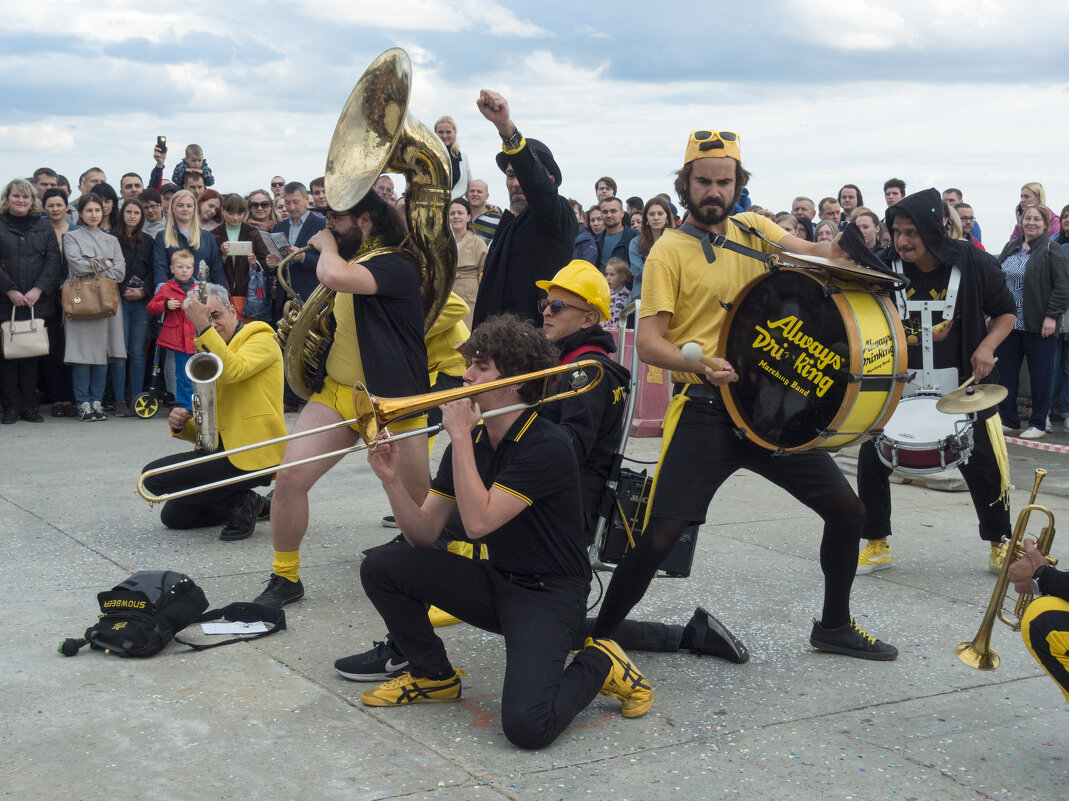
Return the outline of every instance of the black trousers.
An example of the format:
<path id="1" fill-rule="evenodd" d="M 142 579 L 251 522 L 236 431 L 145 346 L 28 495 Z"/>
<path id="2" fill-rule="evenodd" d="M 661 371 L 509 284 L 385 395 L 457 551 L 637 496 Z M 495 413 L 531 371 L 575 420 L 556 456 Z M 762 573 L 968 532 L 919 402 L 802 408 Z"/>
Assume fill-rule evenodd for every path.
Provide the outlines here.
<path id="1" fill-rule="evenodd" d="M 230 510 L 242 503 L 248 491 L 257 486 L 270 485 L 270 476 L 264 476 L 182 498 L 165 502 L 161 514 L 161 520 L 166 527 L 174 529 L 185 529 L 216 525 L 225 522 Z M 144 486 L 152 495 L 160 495 L 179 491 L 233 477 L 244 475 L 246 471 L 236 468 L 228 459 L 222 458 L 199 465 L 152 477 L 146 480 Z M 144 471 L 192 460 L 202 455 L 194 451 L 161 457 L 145 466 Z"/>
<path id="2" fill-rule="evenodd" d="M 361 564 L 361 579 L 364 590 L 388 626 L 392 638 L 407 657 L 413 676 L 432 677 L 454 671 L 441 640 L 435 633 L 425 611 L 429 603 L 476 626 L 505 636 L 506 664 L 501 706 L 502 727 L 507 738 L 519 747 L 540 748 L 550 744 L 598 693 L 612 666 L 607 656 L 596 649 L 583 649 L 567 664 L 578 629 L 583 625 L 587 585 L 582 579 L 556 576 L 523 577 L 498 570 L 484 560 L 473 560 L 432 548 L 381 548 L 373 550 Z"/>
<path id="3" fill-rule="evenodd" d="M 973 427 L 974 448 L 968 462 L 959 466 L 970 493 L 979 523 L 979 535 L 981 539 L 996 544 L 1011 533 L 1009 506 L 999 501 L 1001 490 L 1001 477 L 991 441 L 983 420 L 978 420 Z M 891 497 L 889 479 L 892 470 L 879 459 L 874 442 L 870 439 L 860 446 L 857 467 L 858 494 L 866 509 L 866 515 L 863 536 L 868 539 L 881 539 L 891 535 Z M 994 414 L 993 408 L 981 416 L 988 417 Z"/>
<path id="4" fill-rule="evenodd" d="M 37 383 L 38 357 L 17 359 L 0 359 L 0 400 L 5 410 L 27 411 L 37 407 Z"/>
<path id="5" fill-rule="evenodd" d="M 856 570 L 857 547 L 864 517 L 863 506 L 826 451 L 810 451 L 779 456 L 739 437 L 723 406 L 711 396 L 704 398 L 699 388 L 697 397 L 685 403 L 658 467 L 649 520 L 635 548 L 628 552 L 613 574 L 595 625 L 595 636 L 616 638 L 616 631 L 646 591 L 656 571 L 690 522 L 704 522 L 712 497 L 727 478 L 738 469 L 746 468 L 764 477 L 816 512 L 824 522 L 820 548 L 820 564 L 826 581 L 821 624 L 832 629 L 849 622 L 849 597 Z"/>

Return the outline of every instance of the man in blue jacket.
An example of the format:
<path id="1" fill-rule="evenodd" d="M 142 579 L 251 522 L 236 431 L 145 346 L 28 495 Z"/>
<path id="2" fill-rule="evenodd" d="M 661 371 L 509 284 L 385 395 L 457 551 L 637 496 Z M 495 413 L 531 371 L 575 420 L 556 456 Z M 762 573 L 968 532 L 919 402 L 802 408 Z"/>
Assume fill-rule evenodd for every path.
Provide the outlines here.
<path id="1" fill-rule="evenodd" d="M 624 262 L 629 262 L 628 249 L 630 241 L 637 236 L 639 232 L 628 225 L 623 225 L 624 213 L 622 202 L 616 196 L 601 200 L 600 207 L 605 228 L 595 238 L 598 257 L 597 265 L 603 273 L 609 260 L 614 257 L 621 258 Z"/>

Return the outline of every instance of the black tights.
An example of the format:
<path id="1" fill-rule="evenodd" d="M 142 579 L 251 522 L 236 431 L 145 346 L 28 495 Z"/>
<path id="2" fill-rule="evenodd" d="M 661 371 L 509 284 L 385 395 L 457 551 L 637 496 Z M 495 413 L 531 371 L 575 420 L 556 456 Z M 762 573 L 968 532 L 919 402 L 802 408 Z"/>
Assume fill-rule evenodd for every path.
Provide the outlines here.
<path id="1" fill-rule="evenodd" d="M 836 628 L 850 621 L 849 597 L 856 570 L 858 538 L 865 516 L 864 507 L 850 488 L 846 486 L 823 495 L 802 501 L 825 521 L 820 550 L 820 561 L 825 580 L 825 592 L 821 623 L 826 628 Z M 594 637 L 609 637 L 644 595 L 658 568 L 662 564 L 689 523 L 685 521 L 665 518 L 654 518 L 649 521 L 635 548 L 628 553 L 614 572 L 594 627 Z"/>

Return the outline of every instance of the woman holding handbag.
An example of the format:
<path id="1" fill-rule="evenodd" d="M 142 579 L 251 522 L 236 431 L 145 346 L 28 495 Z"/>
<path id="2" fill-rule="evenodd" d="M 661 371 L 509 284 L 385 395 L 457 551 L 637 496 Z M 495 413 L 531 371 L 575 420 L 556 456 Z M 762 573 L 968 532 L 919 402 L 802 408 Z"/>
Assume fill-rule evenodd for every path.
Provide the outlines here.
<path id="1" fill-rule="evenodd" d="M 122 308 L 119 304 L 114 315 L 97 319 L 89 319 L 67 316 L 65 362 L 73 365 L 73 385 L 80 418 L 86 422 L 107 420 L 102 404 L 109 359 L 126 359 Z M 100 198 L 91 192 L 79 197 L 77 205 L 80 227 L 63 235 L 63 248 L 68 267 L 68 283 L 96 276 L 115 282 L 123 281 L 125 274 L 125 262 L 118 239 L 99 229 L 104 209 Z"/>
<path id="2" fill-rule="evenodd" d="M 53 313 L 55 306 L 55 288 L 58 284 L 61 266 L 59 246 L 48 219 L 41 216 L 41 207 L 32 183 L 23 179 L 16 179 L 9 182 L 0 195 L 0 322 L 37 320 L 40 326 L 44 326 L 44 318 Z M 2 424 L 14 424 L 20 419 L 30 422 L 43 422 L 37 407 L 37 385 L 38 357 L 10 358 L 5 354 L 0 371 L 0 400 L 3 406 Z"/>
<path id="3" fill-rule="evenodd" d="M 143 233 L 144 207 L 138 198 L 129 198 L 123 205 L 119 227 L 115 234 L 125 261 L 125 276 L 120 286 L 125 348 L 129 357 L 126 362 L 119 360 L 113 362 L 110 369 L 116 400 L 115 416 L 132 417 L 133 413 L 126 401 L 125 385 L 128 374 L 131 398 L 135 398 L 142 392 L 146 367 L 146 349 L 149 321 L 147 305 L 150 296 L 147 288 L 153 279 L 153 256 L 154 240 Z"/>

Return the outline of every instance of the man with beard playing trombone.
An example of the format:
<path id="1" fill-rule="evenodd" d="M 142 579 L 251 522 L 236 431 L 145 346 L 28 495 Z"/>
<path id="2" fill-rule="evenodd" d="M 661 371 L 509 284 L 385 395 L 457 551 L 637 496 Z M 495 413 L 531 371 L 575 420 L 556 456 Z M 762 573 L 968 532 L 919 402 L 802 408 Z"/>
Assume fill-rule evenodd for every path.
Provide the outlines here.
<path id="1" fill-rule="evenodd" d="M 327 227 L 308 241 L 320 254 L 316 275 L 323 285 L 337 292 L 333 309 L 336 322 L 334 343 L 327 358 L 324 385 L 309 398 L 294 427 L 295 433 L 356 417 L 351 388 L 360 380 L 373 395 L 391 397 L 425 394 L 429 390 L 419 270 L 423 257 L 407 239 L 407 228 L 399 212 L 372 190 L 350 210 L 327 212 Z M 305 593 L 299 574 L 299 548 L 309 522 L 308 491 L 342 457 L 338 456 L 277 473 L 271 516 L 274 551 L 273 570 L 266 588 L 254 601 L 276 607 L 299 600 Z M 429 488 L 429 456 L 425 434 L 396 442 L 400 475 L 414 503 L 421 504 Z M 288 442 L 283 465 L 354 445 L 359 437 L 353 425 Z M 425 414 L 391 425 L 394 434 L 425 427 Z"/>

